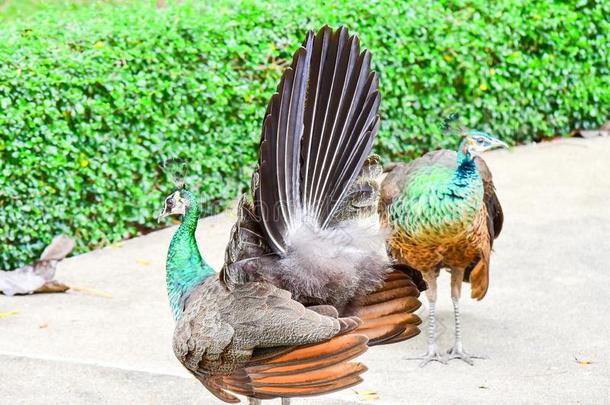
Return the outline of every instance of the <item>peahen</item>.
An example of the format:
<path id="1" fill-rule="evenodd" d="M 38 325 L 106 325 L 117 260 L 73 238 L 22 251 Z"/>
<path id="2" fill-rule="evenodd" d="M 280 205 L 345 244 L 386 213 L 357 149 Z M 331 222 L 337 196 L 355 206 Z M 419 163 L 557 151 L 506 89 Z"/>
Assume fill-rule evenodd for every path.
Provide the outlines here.
<path id="1" fill-rule="evenodd" d="M 360 382 L 365 366 L 347 361 L 363 352 L 368 344 L 399 342 L 416 335 L 420 321 L 412 312 L 420 306 L 418 299 L 421 277 L 416 273 L 394 272 L 385 248 L 385 234 L 379 227 L 377 208 L 380 189 L 375 177 L 381 170 L 375 157 L 368 156 L 379 126 L 377 76 L 370 71 L 370 53 L 360 51 L 358 39 L 342 28 L 334 32 L 325 26 L 315 35 L 309 32 L 303 45 L 295 54 L 268 106 L 264 121 L 257 168 L 252 177 L 252 199 L 242 195 L 237 210 L 238 219 L 232 230 L 223 268 L 218 275 L 202 261 L 194 236 L 199 207 L 194 194 L 182 189 L 167 197 L 162 215 L 183 215 L 182 223 L 170 245 L 167 264 L 167 285 L 170 303 L 177 321 L 173 343 L 176 356 L 215 396 L 228 402 L 238 401 L 229 391 L 250 397 L 252 402 L 266 398 L 315 395 L 348 387 Z"/>
<path id="2" fill-rule="evenodd" d="M 291 299 L 290 293 L 268 283 L 248 282 L 229 289 L 219 276 L 201 257 L 195 238 L 195 231 L 201 210 L 198 199 L 189 191 L 181 188 L 167 197 L 161 217 L 169 215 L 182 215 L 182 221 L 170 244 L 166 268 L 166 280 L 170 304 L 176 323 L 173 341 L 174 353 L 184 366 L 213 394 L 223 401 L 235 403 L 240 401 L 226 390 L 250 397 L 253 404 L 259 399 L 323 394 L 351 386 L 361 381 L 360 375 L 367 369 L 361 364 L 348 361 L 367 350 L 367 337 L 350 332 L 362 323 L 358 318 L 340 318 L 332 307 L 317 307 L 309 309 Z"/>
<path id="3" fill-rule="evenodd" d="M 404 268 L 419 270 L 428 286 L 426 292 L 429 303 L 428 346 L 427 353 L 420 357 L 422 367 L 432 360 L 446 363 L 447 359 L 439 350 L 436 343 L 435 305 L 437 294 L 437 278 L 442 267 L 451 272 L 451 294 L 454 308 L 455 324 L 455 345 L 448 351 L 449 359 L 460 359 L 472 365 L 474 356 L 464 351 L 461 333 L 459 303 L 462 281 L 471 282 L 471 297 L 480 300 L 485 296 L 489 283 L 489 262 L 493 241 L 500 233 L 503 221 L 503 213 L 493 184 L 490 170 L 478 153 L 508 145 L 484 132 L 459 128 L 463 138 L 457 151 L 441 150 L 431 152 L 411 162 L 394 166 L 383 180 L 380 208 L 383 223 L 391 228 L 391 234 L 388 240 L 389 251 L 397 263 Z M 443 125 L 448 130 L 458 118 L 454 113 Z"/>

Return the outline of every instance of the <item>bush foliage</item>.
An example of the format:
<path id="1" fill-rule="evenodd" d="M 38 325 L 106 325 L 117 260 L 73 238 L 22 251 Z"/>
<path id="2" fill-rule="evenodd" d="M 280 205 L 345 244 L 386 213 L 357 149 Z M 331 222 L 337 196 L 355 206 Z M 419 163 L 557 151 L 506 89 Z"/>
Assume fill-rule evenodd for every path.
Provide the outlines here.
<path id="1" fill-rule="evenodd" d="M 603 1 L 458 0 L 397 2 L 393 0 L 281 2 L 222 1 L 157 8 L 142 5 L 88 6 L 65 14 L 50 8 L 29 18 L 0 28 L 0 268 L 11 268 L 34 259 L 55 234 L 65 233 L 78 239 L 78 252 L 106 244 L 157 226 L 155 216 L 172 187 L 170 177 L 159 167 L 160 162 L 177 157 L 190 159 L 189 182 L 207 202 L 207 213 L 219 210 L 246 186 L 256 152 L 262 115 L 281 73 L 307 29 L 344 24 L 361 37 L 362 44 L 374 52 L 373 64 L 381 76 L 383 125 L 376 148 L 387 159 L 407 159 L 433 148 L 454 146 L 457 140 L 441 136 L 438 129 L 439 116 L 457 109 L 470 126 L 486 129 L 515 144 L 602 124 L 610 109 L 610 40 L 610 3 Z"/>

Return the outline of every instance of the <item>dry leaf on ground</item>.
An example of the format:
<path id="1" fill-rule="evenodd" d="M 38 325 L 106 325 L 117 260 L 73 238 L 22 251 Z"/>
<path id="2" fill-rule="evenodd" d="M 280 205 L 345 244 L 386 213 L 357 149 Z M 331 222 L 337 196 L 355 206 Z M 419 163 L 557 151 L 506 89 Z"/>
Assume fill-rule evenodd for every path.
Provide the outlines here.
<path id="1" fill-rule="evenodd" d="M 355 390 L 354 392 L 359 396 L 359 400 L 362 401 L 372 401 L 380 399 L 380 398 L 377 392 L 373 390 Z"/>
<path id="2" fill-rule="evenodd" d="M 3 318 L 11 316 L 18 314 L 18 311 L 14 310 L 11 311 L 3 312 L 0 313 L 0 319 Z"/>
<path id="3" fill-rule="evenodd" d="M 142 259 L 136 259 L 136 263 L 140 265 L 147 266 L 148 266 L 152 263 L 151 262 L 150 260 Z"/>
<path id="4" fill-rule="evenodd" d="M 72 286 L 71 289 L 72 290 L 79 292 L 83 294 L 102 297 L 105 298 L 112 298 L 112 294 L 107 292 L 91 288 L 81 287 L 76 287 Z"/>
<path id="5" fill-rule="evenodd" d="M 575 360 L 578 364 L 585 365 L 593 364 L 595 362 L 588 360 L 579 359 L 576 357 L 574 357 Z"/>

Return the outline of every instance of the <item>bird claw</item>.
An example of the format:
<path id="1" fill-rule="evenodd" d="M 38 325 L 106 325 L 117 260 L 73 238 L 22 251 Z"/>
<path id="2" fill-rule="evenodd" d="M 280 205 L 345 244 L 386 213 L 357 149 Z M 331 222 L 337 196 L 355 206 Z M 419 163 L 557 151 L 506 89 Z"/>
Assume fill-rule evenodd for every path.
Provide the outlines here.
<path id="1" fill-rule="evenodd" d="M 423 368 L 429 363 L 435 361 L 439 362 L 443 364 L 447 364 L 447 359 L 441 351 L 434 347 L 428 349 L 426 353 L 420 356 L 416 357 L 409 357 L 405 360 L 422 360 L 419 366 Z"/>
<path id="2" fill-rule="evenodd" d="M 488 359 L 488 357 L 484 355 L 477 355 L 471 354 L 467 352 L 461 347 L 457 348 L 454 345 L 451 349 L 447 350 L 448 360 L 459 359 L 463 361 L 472 366 L 474 365 L 473 359 Z"/>

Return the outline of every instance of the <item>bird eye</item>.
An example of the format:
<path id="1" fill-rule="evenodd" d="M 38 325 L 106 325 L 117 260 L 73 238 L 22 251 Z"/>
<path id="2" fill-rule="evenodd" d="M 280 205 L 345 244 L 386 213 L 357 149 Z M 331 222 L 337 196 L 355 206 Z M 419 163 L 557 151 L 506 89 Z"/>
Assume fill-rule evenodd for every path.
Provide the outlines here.
<path id="1" fill-rule="evenodd" d="M 477 138 L 477 143 L 481 144 L 482 143 L 485 141 L 481 138 Z"/>
<path id="2" fill-rule="evenodd" d="M 173 207 L 174 203 L 174 202 L 171 198 L 167 198 L 165 201 L 165 203 L 169 209 L 170 208 Z"/>

